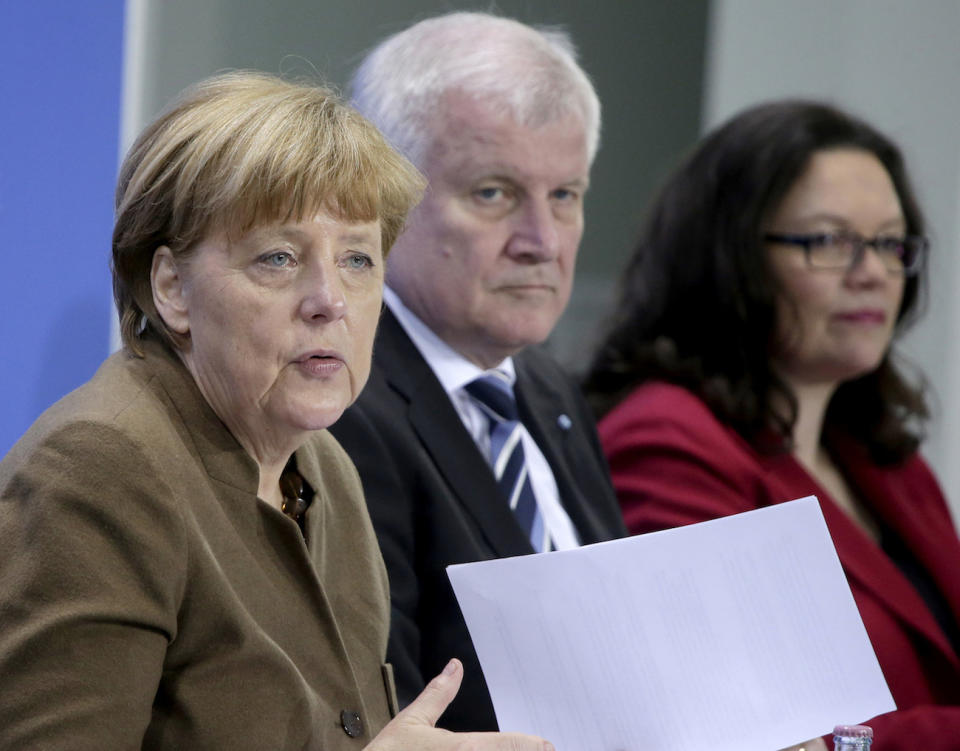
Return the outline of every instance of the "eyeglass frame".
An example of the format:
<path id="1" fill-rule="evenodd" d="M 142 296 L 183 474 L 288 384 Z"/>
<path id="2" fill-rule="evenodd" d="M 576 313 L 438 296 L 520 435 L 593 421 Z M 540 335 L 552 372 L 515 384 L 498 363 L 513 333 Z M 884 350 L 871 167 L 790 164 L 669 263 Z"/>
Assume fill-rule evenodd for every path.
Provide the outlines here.
<path id="1" fill-rule="evenodd" d="M 842 271 L 846 273 L 856 268 L 862 261 L 868 246 L 872 247 L 875 253 L 883 260 L 884 256 L 880 249 L 880 242 L 895 240 L 905 247 L 910 243 L 915 243 L 916 249 L 912 264 L 908 266 L 900 256 L 901 268 L 891 268 L 884 262 L 884 266 L 888 273 L 901 274 L 905 276 L 914 276 L 922 269 L 929 246 L 929 239 L 920 235 L 907 235 L 903 237 L 878 236 L 868 239 L 855 232 L 835 232 L 805 233 L 765 233 L 762 238 L 765 242 L 802 247 L 808 268 L 826 271 Z M 819 242 L 825 246 L 828 238 L 840 244 L 848 242 L 853 244 L 854 250 L 849 262 L 846 266 L 824 266 L 813 263 L 811 256 L 812 247 Z"/>

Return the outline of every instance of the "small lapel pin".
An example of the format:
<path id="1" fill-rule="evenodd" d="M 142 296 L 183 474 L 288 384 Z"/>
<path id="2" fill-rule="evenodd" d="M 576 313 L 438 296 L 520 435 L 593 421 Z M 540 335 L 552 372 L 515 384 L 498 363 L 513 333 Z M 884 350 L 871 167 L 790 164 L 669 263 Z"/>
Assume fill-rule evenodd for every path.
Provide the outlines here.
<path id="1" fill-rule="evenodd" d="M 561 414 L 557 419 L 557 423 L 560 429 L 565 431 L 570 429 L 572 426 L 572 421 L 567 414 Z"/>

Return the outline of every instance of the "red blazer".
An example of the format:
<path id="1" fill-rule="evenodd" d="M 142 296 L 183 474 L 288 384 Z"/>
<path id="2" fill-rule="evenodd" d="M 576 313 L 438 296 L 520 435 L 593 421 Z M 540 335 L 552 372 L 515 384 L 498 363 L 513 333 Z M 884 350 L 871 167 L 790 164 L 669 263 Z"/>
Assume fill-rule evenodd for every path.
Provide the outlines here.
<path id="1" fill-rule="evenodd" d="M 693 523 L 816 494 L 855 599 L 898 710 L 868 721 L 875 733 L 874 751 L 942 751 L 960 749 L 960 660 L 917 590 L 887 555 L 845 513 L 791 455 L 761 456 L 731 428 L 722 425 L 698 397 L 678 386 L 655 381 L 640 386 L 599 423 L 599 432 L 628 529 L 635 534 Z M 945 499 L 927 465 L 917 454 L 895 467 L 880 467 L 871 462 L 862 446 L 848 442 L 831 448 L 832 457 L 863 500 L 885 525 L 897 531 L 915 557 L 929 574 L 956 619 L 960 622 L 960 544 Z"/>

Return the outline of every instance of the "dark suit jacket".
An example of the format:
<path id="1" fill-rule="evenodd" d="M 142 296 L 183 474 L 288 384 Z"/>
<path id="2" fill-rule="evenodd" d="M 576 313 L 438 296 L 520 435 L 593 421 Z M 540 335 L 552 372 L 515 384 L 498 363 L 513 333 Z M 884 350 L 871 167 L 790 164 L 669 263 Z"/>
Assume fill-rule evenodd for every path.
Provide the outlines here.
<path id="1" fill-rule="evenodd" d="M 360 398 L 332 430 L 357 465 L 390 578 L 392 614 L 388 659 L 393 663 L 401 705 L 409 703 L 450 658 L 457 657 L 465 664 L 463 687 L 439 724 L 457 730 L 495 730 L 496 720 L 479 664 L 444 568 L 451 564 L 527 554 L 534 551 L 500 494 L 491 471 L 435 375 L 393 315 L 387 309 L 375 342 L 373 374 Z M 564 507 L 585 544 L 622 536 L 625 532 L 590 415 L 577 387 L 548 356 L 530 349 L 516 358 L 516 391 L 521 418 L 552 467 Z"/>
<path id="2" fill-rule="evenodd" d="M 317 492 L 306 516 L 307 545 L 295 522 L 257 497 L 258 468 L 212 411 L 179 359 L 152 341 L 143 360 L 121 352 L 110 357 L 91 381 L 47 410 L 0 464 L 0 749 L 113 749 L 322 750 L 363 748 L 389 719 L 389 696 L 383 673 L 389 618 L 387 579 L 354 467 L 332 437 L 322 430 L 297 452 L 298 469 Z M 341 711 L 360 714 L 364 731 L 349 738 L 343 727 Z"/>
<path id="3" fill-rule="evenodd" d="M 630 531 L 640 533 L 697 522 L 816 494 L 864 623 L 898 710 L 868 721 L 875 731 L 874 751 L 960 750 L 960 658 L 917 589 L 885 552 L 860 529 L 790 454 L 760 455 L 734 431 L 719 422 L 700 398 L 677 386 L 653 382 L 640 387 L 600 421 L 599 432 L 610 462 L 613 479 Z M 960 542 L 938 484 L 921 458 L 915 454 L 900 465 L 881 467 L 872 462 L 863 446 L 837 435 L 828 447 L 835 462 L 884 528 L 884 537 L 898 538 L 926 574 L 956 622 L 960 622 Z"/>

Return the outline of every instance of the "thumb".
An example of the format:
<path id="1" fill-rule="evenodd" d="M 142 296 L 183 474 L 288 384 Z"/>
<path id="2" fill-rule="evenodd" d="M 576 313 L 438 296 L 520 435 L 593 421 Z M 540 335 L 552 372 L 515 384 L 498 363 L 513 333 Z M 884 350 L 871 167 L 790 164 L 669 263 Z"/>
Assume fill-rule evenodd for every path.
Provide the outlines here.
<path id="1" fill-rule="evenodd" d="M 398 718 L 403 717 L 405 721 L 433 727 L 459 690 L 463 676 L 463 667 L 459 660 L 451 659 L 440 674 L 433 678 L 416 699 L 398 714 Z"/>

